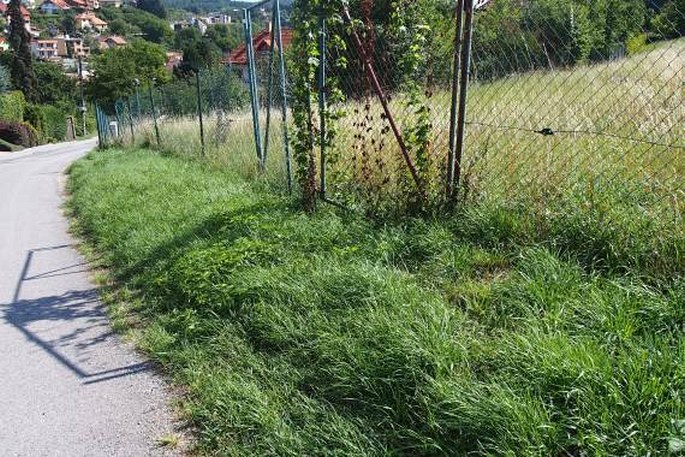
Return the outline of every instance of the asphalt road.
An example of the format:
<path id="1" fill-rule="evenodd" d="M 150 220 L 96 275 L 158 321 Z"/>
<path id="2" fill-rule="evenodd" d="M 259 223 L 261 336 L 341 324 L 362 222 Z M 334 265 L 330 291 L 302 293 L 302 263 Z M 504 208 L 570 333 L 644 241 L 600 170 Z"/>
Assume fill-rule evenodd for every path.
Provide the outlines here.
<path id="1" fill-rule="evenodd" d="M 164 383 L 135 351 L 112 333 L 95 288 L 89 279 L 88 265 L 74 248 L 74 240 L 67 234 L 68 224 L 62 213 L 64 169 L 96 145 L 93 140 L 48 146 L 0 156 L 0 456 L 70 456 L 145 456 L 174 455 L 179 451 L 159 447 L 159 439 L 176 432 L 177 425 L 170 411 L 168 391 Z"/>

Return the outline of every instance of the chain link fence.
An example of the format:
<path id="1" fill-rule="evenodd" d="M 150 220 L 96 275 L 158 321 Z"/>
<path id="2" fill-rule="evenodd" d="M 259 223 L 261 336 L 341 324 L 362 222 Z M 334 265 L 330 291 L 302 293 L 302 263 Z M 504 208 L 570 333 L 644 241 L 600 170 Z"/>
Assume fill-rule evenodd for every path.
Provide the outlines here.
<path id="1" fill-rule="evenodd" d="M 641 0 L 583 2 L 575 0 L 418 0 L 331 2 L 306 10 L 292 26 L 276 0 L 259 3 L 244 11 L 245 45 L 228 56 L 224 69 L 199 71 L 167 85 L 142 84 L 131 98 L 118 102 L 112 113 L 97 109 L 103 142 L 113 141 L 109 120 L 117 120 L 119 141 L 153 144 L 181 155 L 203 155 L 227 166 L 239 166 L 253 178 L 268 171 L 291 190 L 297 166 L 309 168 L 299 184 L 330 202 L 376 214 L 493 201 L 544 207 L 556 201 L 592 202 L 599 198 L 627 201 L 650 208 L 683 211 L 685 192 L 685 12 L 682 0 L 647 1 Z M 298 103 L 296 92 L 307 94 L 303 103 Z M 309 151 L 297 150 L 297 145 L 308 144 Z M 293 14 L 304 5 L 295 1 Z"/>

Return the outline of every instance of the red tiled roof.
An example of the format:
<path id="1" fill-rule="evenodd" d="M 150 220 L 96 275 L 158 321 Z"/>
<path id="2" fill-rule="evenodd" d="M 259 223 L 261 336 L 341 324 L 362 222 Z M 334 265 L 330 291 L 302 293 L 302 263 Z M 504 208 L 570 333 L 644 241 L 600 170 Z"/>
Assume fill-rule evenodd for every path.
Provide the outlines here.
<path id="1" fill-rule="evenodd" d="M 21 13 L 25 20 L 30 19 L 31 15 L 24 5 L 21 5 L 20 8 Z M 7 14 L 8 9 L 8 5 L 3 2 L 0 2 L 0 13 L 5 14 Z"/>
<path id="2" fill-rule="evenodd" d="M 50 3 L 54 4 L 57 7 L 62 10 L 66 10 L 71 8 L 70 7 L 65 0 L 45 0 L 42 4 Z"/>
<path id="3" fill-rule="evenodd" d="M 253 44 L 256 54 L 264 53 L 269 51 L 271 47 L 271 32 L 268 27 L 253 38 Z M 234 65 L 247 65 L 247 53 L 246 46 L 243 44 L 231 52 L 223 59 L 222 63 Z M 288 48 L 291 44 L 293 40 L 293 30 L 290 28 L 284 27 L 282 31 L 282 40 L 284 49 Z"/>

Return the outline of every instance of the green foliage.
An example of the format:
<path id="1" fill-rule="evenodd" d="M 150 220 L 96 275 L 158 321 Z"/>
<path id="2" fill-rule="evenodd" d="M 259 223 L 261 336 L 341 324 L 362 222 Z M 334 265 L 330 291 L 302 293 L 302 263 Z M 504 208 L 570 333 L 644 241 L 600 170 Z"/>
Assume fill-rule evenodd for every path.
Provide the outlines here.
<path id="1" fill-rule="evenodd" d="M 603 0 L 592 2 L 577 0 L 537 0 L 523 3 L 512 0 L 494 2 L 478 14 L 475 29 L 474 50 L 476 75 L 482 79 L 490 79 L 517 72 L 553 67 L 567 67 L 581 62 L 606 60 L 622 53 L 629 41 L 642 33 L 647 17 L 647 9 L 643 0 Z"/>
<path id="2" fill-rule="evenodd" d="M 235 48 L 244 43 L 244 36 L 242 28 L 239 24 L 217 24 L 208 27 L 204 37 L 214 43 L 223 52 L 227 52 Z"/>
<path id="3" fill-rule="evenodd" d="M 166 9 L 164 7 L 161 0 L 138 0 L 136 3 L 137 8 L 152 14 L 162 19 L 166 19 L 167 15 Z"/>
<path id="4" fill-rule="evenodd" d="M 447 221 L 403 220 L 401 225 L 375 226 L 363 219 L 326 210 L 308 217 L 290 209 L 286 200 L 262 193 L 232 174 L 200 164 L 141 151 L 110 151 L 92 155 L 72 168 L 70 185 L 77 222 L 122 288 L 115 291 L 114 310 L 120 321 L 134 322 L 144 348 L 185 387 L 184 410 L 198 430 L 201 452 L 214 455 L 283 455 L 436 456 L 667 455 L 682 439 L 685 346 L 683 340 L 685 285 L 684 227 L 680 221 L 660 219 L 617 198 L 610 211 L 597 211 L 574 199 L 536 214 L 524 204 L 468 207 Z"/>
<path id="5" fill-rule="evenodd" d="M 11 90 L 12 88 L 11 74 L 5 66 L 0 65 L 0 93 L 4 93 Z"/>
<path id="6" fill-rule="evenodd" d="M 24 120 L 24 114 L 26 107 L 26 102 L 23 93 L 20 91 L 14 91 L 10 92 L 5 92 L 0 95 L 0 120 L 12 122 L 20 122 Z"/>
<path id="7" fill-rule="evenodd" d="M 64 109 L 64 106 L 43 105 L 40 107 L 42 118 L 42 128 L 41 132 L 44 137 L 44 141 L 49 142 L 56 142 L 63 141 L 67 135 L 67 116 L 73 114 Z"/>
<path id="8" fill-rule="evenodd" d="M 50 62 L 36 62 L 34 65 L 34 71 L 36 76 L 40 83 L 37 89 L 37 102 L 45 104 L 53 104 L 59 101 L 68 101 L 74 104 L 77 99 L 78 93 L 77 81 L 73 78 L 67 76 L 61 66 Z"/>
<path id="9" fill-rule="evenodd" d="M 148 84 L 155 78 L 160 85 L 169 80 L 170 76 L 165 68 L 166 58 L 164 50 L 157 45 L 143 41 L 136 41 L 130 45 L 109 49 L 93 59 L 89 67 L 94 76 L 89 80 L 87 88 L 90 96 L 103 106 L 112 106 L 118 100 L 132 95 L 135 90 L 134 80 L 138 79 L 143 84 Z"/>
<path id="10" fill-rule="evenodd" d="M 116 22 L 116 27 L 121 31 L 128 31 L 129 36 L 140 33 L 144 39 L 157 44 L 165 44 L 171 41 L 173 37 L 173 32 L 168 22 L 146 11 L 133 7 L 125 6 L 121 8 L 107 7 L 100 9 L 101 17 L 108 22 Z"/>
<path id="11" fill-rule="evenodd" d="M 656 16 L 652 18 L 651 25 L 652 34 L 655 39 L 668 39 L 677 38 L 685 36 L 685 0 L 668 0 L 662 7 Z"/>
<path id="12" fill-rule="evenodd" d="M 37 97 L 37 81 L 33 69 L 31 51 L 30 47 L 31 41 L 31 36 L 25 26 L 25 22 L 21 10 L 21 0 L 11 0 L 7 10 L 10 21 L 8 40 L 11 48 L 11 54 L 10 67 L 13 83 L 15 87 L 23 92 L 25 97 L 29 101 L 35 101 Z"/>

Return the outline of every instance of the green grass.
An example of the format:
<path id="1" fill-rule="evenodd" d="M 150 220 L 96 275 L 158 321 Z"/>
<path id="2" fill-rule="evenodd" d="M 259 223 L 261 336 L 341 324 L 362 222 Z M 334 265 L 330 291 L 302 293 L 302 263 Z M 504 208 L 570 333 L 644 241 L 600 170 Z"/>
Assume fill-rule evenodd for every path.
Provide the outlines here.
<path id="1" fill-rule="evenodd" d="M 402 224 L 380 225 L 324 207 L 313 217 L 298 212 L 287 199 L 269 194 L 235 174 L 195 161 L 144 151 L 111 150 L 92 154 L 72 167 L 70 185 L 76 227 L 109 270 L 115 286 L 106 293 L 119 328 L 130 328 L 141 346 L 184 388 L 183 411 L 197 429 L 199 453 L 224 456 L 381 455 L 635 456 L 664 455 L 683 444 L 685 373 L 685 229 L 681 221 L 657 218 L 647 212 L 612 210 L 583 205 L 549 208 L 540 214 L 514 205 L 469 207 L 443 221 L 405 220 Z"/>

